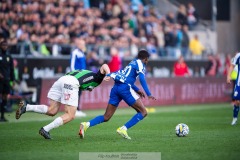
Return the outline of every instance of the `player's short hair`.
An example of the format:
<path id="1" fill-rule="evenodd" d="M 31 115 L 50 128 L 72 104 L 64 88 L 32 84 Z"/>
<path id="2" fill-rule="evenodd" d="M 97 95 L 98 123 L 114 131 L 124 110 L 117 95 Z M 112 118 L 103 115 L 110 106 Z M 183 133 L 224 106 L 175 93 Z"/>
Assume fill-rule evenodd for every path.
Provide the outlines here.
<path id="1" fill-rule="evenodd" d="M 151 57 L 150 56 L 149 52 L 145 50 L 140 50 L 138 53 L 138 54 L 137 58 L 142 60 L 143 59 Z"/>

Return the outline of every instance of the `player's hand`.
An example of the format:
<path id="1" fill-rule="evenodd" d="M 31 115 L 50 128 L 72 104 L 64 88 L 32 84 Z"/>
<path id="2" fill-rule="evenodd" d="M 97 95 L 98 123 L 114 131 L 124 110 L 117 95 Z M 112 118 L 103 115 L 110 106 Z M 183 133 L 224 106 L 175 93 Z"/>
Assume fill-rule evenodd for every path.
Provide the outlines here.
<path id="1" fill-rule="evenodd" d="M 155 100 L 157 100 L 154 96 L 150 95 L 152 96 L 148 96 L 148 99 Z"/>
<path id="2" fill-rule="evenodd" d="M 109 81 L 111 78 L 112 77 L 106 76 L 105 75 L 104 81 Z"/>
<path id="3" fill-rule="evenodd" d="M 227 76 L 227 83 L 230 84 L 231 84 L 231 77 Z"/>
<path id="4" fill-rule="evenodd" d="M 139 90 L 137 92 L 141 98 L 145 98 L 145 95 L 143 91 Z"/>

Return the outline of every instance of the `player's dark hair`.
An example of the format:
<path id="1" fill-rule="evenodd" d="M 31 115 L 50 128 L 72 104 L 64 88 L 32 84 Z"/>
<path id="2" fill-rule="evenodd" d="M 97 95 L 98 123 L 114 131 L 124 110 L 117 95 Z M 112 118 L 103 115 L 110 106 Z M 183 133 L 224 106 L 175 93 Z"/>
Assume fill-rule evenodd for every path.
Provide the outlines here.
<path id="1" fill-rule="evenodd" d="M 140 50 L 138 53 L 138 54 L 137 58 L 142 60 L 146 58 L 149 58 L 150 54 L 145 50 Z"/>

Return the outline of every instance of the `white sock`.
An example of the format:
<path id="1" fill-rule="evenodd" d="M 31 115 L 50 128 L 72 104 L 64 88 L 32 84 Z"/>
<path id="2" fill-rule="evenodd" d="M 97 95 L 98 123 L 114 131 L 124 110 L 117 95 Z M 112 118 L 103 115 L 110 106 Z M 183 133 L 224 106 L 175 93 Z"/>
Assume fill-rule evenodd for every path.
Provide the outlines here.
<path id="1" fill-rule="evenodd" d="M 90 122 L 86 122 L 87 128 L 89 128 L 90 124 Z"/>
<path id="2" fill-rule="evenodd" d="M 48 106 L 44 105 L 33 105 L 27 104 L 26 109 L 26 111 L 31 111 L 39 113 L 43 113 L 44 114 L 47 112 L 48 108 Z"/>
<path id="3" fill-rule="evenodd" d="M 52 122 L 49 124 L 43 127 L 45 131 L 49 132 L 50 130 L 58 127 L 62 125 L 63 125 L 63 119 L 60 117 L 57 118 Z"/>
<path id="4" fill-rule="evenodd" d="M 126 126 L 122 126 L 121 129 L 126 130 L 127 130 Z"/>

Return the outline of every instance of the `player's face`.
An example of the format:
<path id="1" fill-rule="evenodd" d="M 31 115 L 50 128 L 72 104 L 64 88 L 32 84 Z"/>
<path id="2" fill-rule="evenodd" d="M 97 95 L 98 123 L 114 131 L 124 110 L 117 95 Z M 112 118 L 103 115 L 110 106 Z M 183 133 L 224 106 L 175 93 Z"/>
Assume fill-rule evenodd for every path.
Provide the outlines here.
<path id="1" fill-rule="evenodd" d="M 149 58 L 145 58 L 144 60 L 143 58 L 143 62 L 146 66 L 147 65 Z"/>

